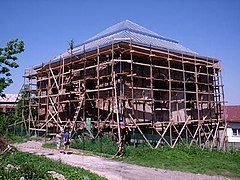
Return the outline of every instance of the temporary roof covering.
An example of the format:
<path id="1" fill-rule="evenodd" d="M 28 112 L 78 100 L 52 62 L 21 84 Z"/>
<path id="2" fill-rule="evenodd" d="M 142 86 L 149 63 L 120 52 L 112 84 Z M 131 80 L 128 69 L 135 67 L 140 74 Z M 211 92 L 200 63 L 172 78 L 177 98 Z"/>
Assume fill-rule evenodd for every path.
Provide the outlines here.
<path id="1" fill-rule="evenodd" d="M 112 44 L 112 43 L 123 42 L 129 42 L 146 47 L 150 47 L 158 49 L 162 49 L 166 50 L 179 52 L 192 55 L 197 55 L 197 53 L 187 48 L 180 44 L 176 41 L 168 38 L 163 37 L 156 33 L 131 21 L 127 20 L 120 22 L 108 28 L 89 39 L 80 45 L 74 48 L 72 52 L 75 55 L 84 54 L 82 53 L 87 52 Z M 66 58 L 70 56 L 70 51 L 66 51 L 66 52 L 57 57 L 52 60 L 51 59 L 51 63 L 58 61 L 61 57 Z M 37 67 L 34 68 L 37 69 Z"/>

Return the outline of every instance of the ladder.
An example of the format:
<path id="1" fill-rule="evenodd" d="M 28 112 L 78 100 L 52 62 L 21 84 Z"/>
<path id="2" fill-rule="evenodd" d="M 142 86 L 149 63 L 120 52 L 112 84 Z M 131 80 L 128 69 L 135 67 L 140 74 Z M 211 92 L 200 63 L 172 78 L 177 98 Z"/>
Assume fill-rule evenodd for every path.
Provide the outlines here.
<path id="1" fill-rule="evenodd" d="M 79 100 L 80 100 L 77 107 L 73 118 L 73 122 L 75 123 L 77 119 L 82 106 L 85 95 L 85 93 L 84 91 L 81 95 L 80 93 Z"/>
<path id="2" fill-rule="evenodd" d="M 71 124 L 72 124 L 72 131 L 75 131 L 71 136 L 71 138 L 76 131 L 74 129 L 75 129 L 75 125 L 79 115 L 81 109 L 83 104 L 83 101 L 85 97 L 85 90 L 83 93 L 79 95 L 79 100 L 80 100 L 77 107 L 74 115 L 73 120 Z"/>
<path id="3" fill-rule="evenodd" d="M 119 106 L 118 102 L 117 93 L 117 88 L 116 75 L 114 71 L 112 75 L 113 77 L 112 76 L 113 80 L 113 83 L 114 93 L 115 107 L 114 107 L 116 111 L 117 122 L 117 126 L 118 132 L 119 144 L 121 141 L 121 133 L 120 126 L 119 111 L 118 106 Z M 113 112 L 114 114 L 114 111 Z"/>

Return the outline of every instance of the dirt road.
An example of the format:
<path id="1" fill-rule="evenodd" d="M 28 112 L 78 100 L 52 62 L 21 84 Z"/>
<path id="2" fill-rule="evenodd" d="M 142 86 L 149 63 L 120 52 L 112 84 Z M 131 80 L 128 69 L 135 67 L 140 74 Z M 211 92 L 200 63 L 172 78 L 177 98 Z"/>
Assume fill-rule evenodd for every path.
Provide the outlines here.
<path id="1" fill-rule="evenodd" d="M 70 165 L 87 169 L 99 175 L 111 180 L 120 180 L 124 179 L 133 180 L 152 180 L 159 179 L 166 180 L 164 179 L 171 180 L 213 180 L 220 180 L 229 179 L 221 176 L 211 176 L 188 173 L 166 170 L 144 167 L 136 165 L 133 165 L 104 158 L 95 156 L 88 156 L 81 153 L 73 154 L 67 155 L 69 154 L 63 154 L 56 150 L 52 149 L 42 148 L 42 143 L 34 141 L 28 141 L 28 142 L 16 145 L 15 145 L 18 150 L 31 153 L 38 155 L 45 156 L 53 160 L 57 160 Z"/>

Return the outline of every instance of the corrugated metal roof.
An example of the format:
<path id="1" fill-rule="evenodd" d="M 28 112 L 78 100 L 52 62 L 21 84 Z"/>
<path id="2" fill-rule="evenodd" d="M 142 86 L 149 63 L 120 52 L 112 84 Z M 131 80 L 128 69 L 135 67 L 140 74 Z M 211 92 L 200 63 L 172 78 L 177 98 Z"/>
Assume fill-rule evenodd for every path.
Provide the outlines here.
<path id="1" fill-rule="evenodd" d="M 85 43 L 91 41 L 105 37 L 112 34 L 116 33 L 120 31 L 124 31 L 125 30 L 140 33 L 138 34 L 143 34 L 148 36 L 152 36 L 157 38 L 164 39 L 170 41 L 176 42 L 176 41 L 169 39 L 165 38 L 150 30 L 135 23 L 130 21 L 131 20 L 126 20 L 121 22 L 120 22 L 108 28 L 94 36 L 86 41 Z"/>
<path id="2" fill-rule="evenodd" d="M 79 54 L 83 53 L 85 48 L 85 51 L 89 51 L 112 43 L 113 39 L 130 38 L 133 44 L 134 43 L 144 45 L 148 47 L 151 45 L 153 47 L 158 48 L 162 48 L 172 50 L 189 53 L 191 54 L 195 54 L 197 53 L 193 51 L 188 48 L 185 47 L 177 42 L 177 41 L 163 37 L 154 32 L 128 20 L 127 20 L 120 22 L 108 28 L 89 39 L 74 49 L 73 52 Z"/>
<path id="3" fill-rule="evenodd" d="M 120 22 L 110 27 L 99 33 L 73 49 L 73 54 L 77 55 L 86 52 L 97 49 L 98 47 L 100 48 L 111 44 L 114 42 L 130 42 L 130 40 L 124 40 L 123 38 L 127 39 L 125 38 L 131 39 L 132 44 L 143 45 L 141 46 L 151 47 L 159 49 L 164 49 L 172 51 L 182 52 L 193 55 L 197 55 L 197 53 L 187 48 L 180 44 L 176 41 L 168 38 L 166 38 L 148 29 L 128 20 L 127 20 Z M 55 62 L 59 60 L 61 56 L 65 58 L 66 58 L 70 56 L 70 52 L 66 50 L 66 52 L 57 57 L 56 57 L 50 62 Z M 114 39 L 118 39 L 119 40 L 114 40 Z"/>

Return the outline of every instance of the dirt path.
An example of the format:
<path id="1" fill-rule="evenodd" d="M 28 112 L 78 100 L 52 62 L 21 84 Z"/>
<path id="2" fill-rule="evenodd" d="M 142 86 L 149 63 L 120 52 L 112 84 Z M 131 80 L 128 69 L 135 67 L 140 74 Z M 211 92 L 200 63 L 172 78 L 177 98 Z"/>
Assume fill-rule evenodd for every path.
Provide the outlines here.
<path id="1" fill-rule="evenodd" d="M 133 165 L 104 158 L 95 156 L 89 156 L 82 154 L 73 154 L 69 155 L 60 153 L 58 150 L 43 148 L 41 142 L 32 141 L 28 141 L 28 142 L 16 145 L 17 149 L 21 151 L 26 152 L 32 153 L 38 155 L 45 156 L 51 159 L 60 161 L 67 164 L 78 167 L 83 167 L 81 168 L 87 169 L 101 176 L 103 176 L 111 180 L 119 180 L 123 179 L 134 180 L 153 180 L 157 179 L 180 180 L 182 179 L 187 180 L 220 180 L 229 179 L 221 176 L 211 176 L 188 173 L 166 170 L 144 167 L 136 165 Z"/>

